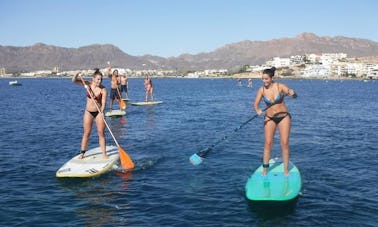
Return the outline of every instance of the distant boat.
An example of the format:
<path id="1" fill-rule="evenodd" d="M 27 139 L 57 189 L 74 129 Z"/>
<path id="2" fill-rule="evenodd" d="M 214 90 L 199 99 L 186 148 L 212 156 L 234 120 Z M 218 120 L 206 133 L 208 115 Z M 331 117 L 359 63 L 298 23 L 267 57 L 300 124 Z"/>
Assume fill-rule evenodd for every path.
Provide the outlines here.
<path id="1" fill-rule="evenodd" d="M 10 80 L 9 85 L 14 86 L 19 86 L 23 85 L 16 80 L 13 81 L 11 81 Z"/>

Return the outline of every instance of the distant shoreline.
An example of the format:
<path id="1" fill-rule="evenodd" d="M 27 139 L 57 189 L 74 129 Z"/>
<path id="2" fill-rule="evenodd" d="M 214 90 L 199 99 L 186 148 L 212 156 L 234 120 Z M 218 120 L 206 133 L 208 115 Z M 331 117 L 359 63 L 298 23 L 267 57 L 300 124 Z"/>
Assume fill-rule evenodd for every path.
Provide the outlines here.
<path id="1" fill-rule="evenodd" d="M 360 78 L 340 77 L 339 78 L 333 77 L 328 78 L 310 77 L 300 77 L 288 76 L 284 77 L 276 76 L 275 79 L 278 80 L 284 79 L 295 80 L 355 80 L 366 81 L 364 80 L 371 81 L 369 80 L 374 81 L 377 79 Z M 262 78 L 258 77 L 238 77 L 232 76 L 204 77 L 193 78 L 189 77 L 168 77 L 161 76 L 157 77 L 151 77 L 154 79 L 224 79 L 239 80 L 237 79 L 246 80 L 251 79 L 255 80 L 259 80 Z M 0 77 L 0 79 L 5 80 L 9 80 L 28 79 L 69 79 L 72 77 Z M 127 79 L 142 79 L 145 77 L 130 77 Z M 86 76 L 85 78 L 90 78 L 90 76 Z"/>

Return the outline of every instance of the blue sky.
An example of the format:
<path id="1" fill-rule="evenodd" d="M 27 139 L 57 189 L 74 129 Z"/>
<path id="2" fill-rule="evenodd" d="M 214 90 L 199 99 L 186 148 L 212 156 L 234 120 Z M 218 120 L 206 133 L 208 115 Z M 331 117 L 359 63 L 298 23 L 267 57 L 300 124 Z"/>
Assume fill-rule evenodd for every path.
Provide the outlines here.
<path id="1" fill-rule="evenodd" d="M 171 57 L 186 53 L 195 54 L 212 51 L 225 45 L 245 40 L 262 41 L 285 37 L 293 37 L 304 32 L 311 32 L 321 36 L 343 36 L 378 41 L 378 0 L 319 0 L 315 1 L 297 0 L 151 0 L 17 0 L 0 0 L 0 46 L 29 46 L 38 42 L 65 47 L 79 47 L 94 44 L 113 44 L 126 53 L 136 56 L 150 54 L 165 57 Z"/>

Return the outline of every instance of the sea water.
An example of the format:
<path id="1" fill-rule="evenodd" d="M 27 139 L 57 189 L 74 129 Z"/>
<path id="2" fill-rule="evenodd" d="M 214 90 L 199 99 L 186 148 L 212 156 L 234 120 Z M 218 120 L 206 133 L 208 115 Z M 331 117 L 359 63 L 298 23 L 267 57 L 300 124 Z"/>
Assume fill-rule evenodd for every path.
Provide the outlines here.
<path id="1" fill-rule="evenodd" d="M 292 212 L 267 210 L 256 212 L 245 198 L 244 186 L 250 174 L 261 164 L 263 143 L 263 120 L 260 116 L 234 134 L 234 130 L 254 115 L 252 106 L 257 89 L 263 82 L 254 79 L 252 88 L 238 85 L 235 79 L 153 79 L 156 100 L 162 100 L 163 104 L 145 107 L 128 105 L 126 117 L 107 118 L 110 127 L 121 146 L 136 163 L 137 169 L 130 173 L 110 172 L 98 178 L 61 180 L 55 177 L 56 170 L 79 151 L 82 132 L 82 119 L 85 103 L 85 88 L 73 84 L 69 79 L 18 79 L 24 86 L 14 87 L 8 85 L 9 79 L 0 79 L 0 193 L 0 225 L 5 226 L 333 226 L 378 226 L 378 198 L 377 156 L 378 150 L 378 81 L 338 80 L 279 80 L 297 91 L 298 99 L 286 98 L 285 102 L 292 116 L 292 124 L 290 140 L 291 159 L 301 171 L 303 183 L 302 192 Z M 191 155 L 214 144 L 225 136 L 229 138 L 213 149 L 201 165 L 194 166 L 188 161 Z M 143 79 L 129 79 L 129 97 L 134 101 L 144 101 L 144 90 Z M 276 134 L 272 156 L 281 156 L 279 138 Z M 92 132 L 89 148 L 98 146 L 95 126 Z M 115 145 L 107 131 L 107 144 Z M 106 78 L 103 83 L 109 89 L 110 81 Z"/>

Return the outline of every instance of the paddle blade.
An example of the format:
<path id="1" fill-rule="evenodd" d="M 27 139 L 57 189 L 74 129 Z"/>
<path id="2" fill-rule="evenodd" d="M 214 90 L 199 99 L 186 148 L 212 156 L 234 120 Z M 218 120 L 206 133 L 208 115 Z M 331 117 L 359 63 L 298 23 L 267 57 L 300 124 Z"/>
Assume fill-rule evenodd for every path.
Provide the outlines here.
<path id="1" fill-rule="evenodd" d="M 208 154 L 211 150 L 211 148 L 207 148 L 207 149 L 202 150 L 198 152 L 197 153 L 192 155 L 190 158 L 190 162 L 194 165 L 198 165 L 202 163 L 204 159 Z"/>
<path id="2" fill-rule="evenodd" d="M 120 162 L 121 162 L 122 169 L 129 170 L 133 169 L 134 168 L 134 164 L 133 162 L 127 153 L 120 147 L 118 147 L 119 149 Z"/>
<path id="3" fill-rule="evenodd" d="M 194 154 L 189 158 L 191 159 L 189 159 L 192 164 L 195 165 L 199 165 L 203 162 L 203 158 L 196 154 Z"/>
<path id="4" fill-rule="evenodd" d="M 121 99 L 119 99 L 119 104 L 121 109 L 124 110 L 126 109 L 126 103 Z"/>

